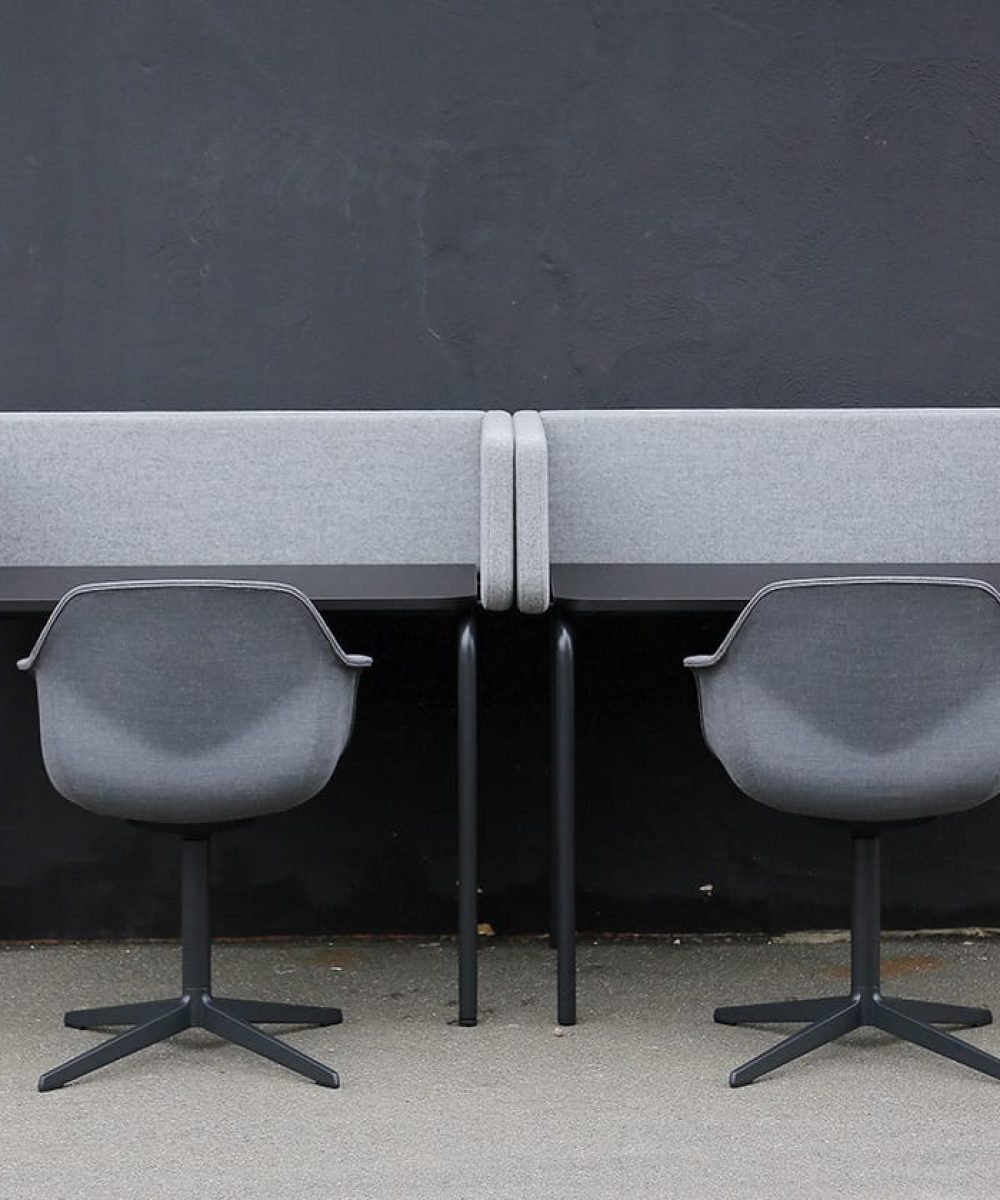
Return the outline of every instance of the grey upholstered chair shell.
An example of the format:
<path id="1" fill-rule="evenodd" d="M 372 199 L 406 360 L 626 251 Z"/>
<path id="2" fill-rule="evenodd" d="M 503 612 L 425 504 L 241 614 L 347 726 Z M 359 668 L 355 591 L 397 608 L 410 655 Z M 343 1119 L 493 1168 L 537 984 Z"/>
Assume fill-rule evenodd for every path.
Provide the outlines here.
<path id="1" fill-rule="evenodd" d="M 69 593 L 56 608 L 29 656 L 17 665 L 33 672 L 37 684 L 43 757 L 50 778 L 61 795 L 92 812 L 134 820 L 178 824 L 233 821 L 288 809 L 314 796 L 330 778 L 351 732 L 358 673 L 372 660 L 344 653 L 306 596 L 282 584 L 197 581 L 157 581 L 84 586 Z"/>
<path id="2" fill-rule="evenodd" d="M 697 677 L 705 741 L 743 792 L 761 802 L 786 811 L 848 821 L 889 821 L 936 815 L 978 806 L 1000 791 L 1000 596 L 985 583 L 952 579 L 870 578 L 788 581 L 767 587 L 753 597 L 715 655 L 685 659 Z"/>

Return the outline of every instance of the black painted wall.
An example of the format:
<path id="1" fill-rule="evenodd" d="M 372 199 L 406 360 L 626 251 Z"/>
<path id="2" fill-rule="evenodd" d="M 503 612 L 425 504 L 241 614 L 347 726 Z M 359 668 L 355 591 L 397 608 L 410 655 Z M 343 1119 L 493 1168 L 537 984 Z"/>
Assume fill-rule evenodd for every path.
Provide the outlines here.
<path id="1" fill-rule="evenodd" d="M 996 404 L 1000 388 L 1000 8 L 988 0 L 342 0 L 5 0 L 0 14 L 0 408 L 505 407 Z M 581 924 L 600 929 L 762 928 L 842 922 L 846 850 L 829 831 L 771 813 L 740 798 L 702 748 L 682 654 L 714 647 L 726 621 L 697 617 L 592 621 L 581 634 Z M 378 657 L 363 685 L 357 738 L 328 793 L 298 812 L 218 841 L 218 917 L 223 932 L 442 930 L 453 925 L 452 641 L 447 621 L 344 618 L 335 625 L 347 646 Z M 0 820 L 0 937 L 172 932 L 176 919 L 173 848 L 139 832 L 82 815 L 53 795 L 40 770 L 31 686 L 12 667 L 36 634 L 37 621 L 0 623 L 0 748 L 5 768 Z M 546 927 L 546 622 L 507 615 L 486 619 L 483 703 L 483 914 L 501 933 Z M 887 852 L 889 921 L 904 924 L 1000 923 L 1000 806 L 899 834 Z"/>

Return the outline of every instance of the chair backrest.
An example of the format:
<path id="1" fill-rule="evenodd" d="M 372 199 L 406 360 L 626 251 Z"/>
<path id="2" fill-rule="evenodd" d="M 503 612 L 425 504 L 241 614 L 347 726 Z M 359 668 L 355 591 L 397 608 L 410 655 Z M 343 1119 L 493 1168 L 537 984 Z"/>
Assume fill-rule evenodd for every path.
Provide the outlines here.
<path id="1" fill-rule="evenodd" d="M 784 581 L 761 590 L 743 611 L 716 654 L 684 660 L 696 672 L 706 741 L 740 788 L 754 799 L 781 809 L 842 820 L 898 820 L 933 815 L 980 804 L 1000 791 L 1000 594 L 983 582 L 911 577 Z"/>
<path id="2" fill-rule="evenodd" d="M 518 595 L 521 608 L 538 612 L 548 604 L 548 563 L 669 563 L 980 562 L 1000 560 L 1000 409 L 733 410 L 664 410 L 556 411 L 516 416 Z M 545 527 L 548 548 L 527 531 Z"/>
<path id="3" fill-rule="evenodd" d="M 205 581 L 163 581 L 90 585 L 73 590 L 59 603 L 29 656 L 17 665 L 33 672 L 37 685 L 43 758 L 53 785 L 68 799 L 95 812 L 131 819 L 184 824 L 236 820 L 288 808 L 313 796 L 330 778 L 351 731 L 358 672 L 372 660 L 344 653 L 305 595 L 286 585 Z"/>
<path id="4" fill-rule="evenodd" d="M 513 594 L 513 435 L 510 415 L 497 412 L 321 412 L 3 413 L 0 422 L 0 566 L 101 565 L 478 564 L 481 600 L 487 608 L 508 608 Z"/>

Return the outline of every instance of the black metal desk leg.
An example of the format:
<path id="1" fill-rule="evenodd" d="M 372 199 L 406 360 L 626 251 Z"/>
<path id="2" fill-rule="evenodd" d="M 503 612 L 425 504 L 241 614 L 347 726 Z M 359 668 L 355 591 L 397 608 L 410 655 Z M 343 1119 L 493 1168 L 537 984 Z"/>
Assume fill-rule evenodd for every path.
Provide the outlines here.
<path id="1" fill-rule="evenodd" d="M 458 751 L 459 911 L 458 918 L 459 940 L 459 1025 L 474 1026 L 477 1022 L 477 944 L 478 922 L 477 885 L 477 818 L 478 798 L 477 775 L 477 638 L 475 613 L 471 612 L 460 622 L 458 640 Z"/>
<path id="2" fill-rule="evenodd" d="M 555 880 L 555 935 L 557 954 L 557 1020 L 560 1025 L 568 1026 L 576 1024 L 575 803 L 575 727 L 574 648 L 571 628 L 565 616 L 558 614 L 553 624 L 552 667 L 552 793 L 553 865 Z"/>

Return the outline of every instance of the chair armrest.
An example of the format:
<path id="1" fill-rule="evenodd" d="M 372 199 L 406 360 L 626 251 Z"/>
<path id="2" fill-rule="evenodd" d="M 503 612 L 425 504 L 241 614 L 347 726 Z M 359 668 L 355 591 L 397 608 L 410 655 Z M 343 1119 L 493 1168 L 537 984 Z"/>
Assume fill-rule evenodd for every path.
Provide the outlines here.
<path id="1" fill-rule="evenodd" d="M 683 658 L 683 665 L 690 669 L 695 670 L 707 667 L 713 665 L 716 660 L 716 656 L 712 655 L 695 655 Z"/>

